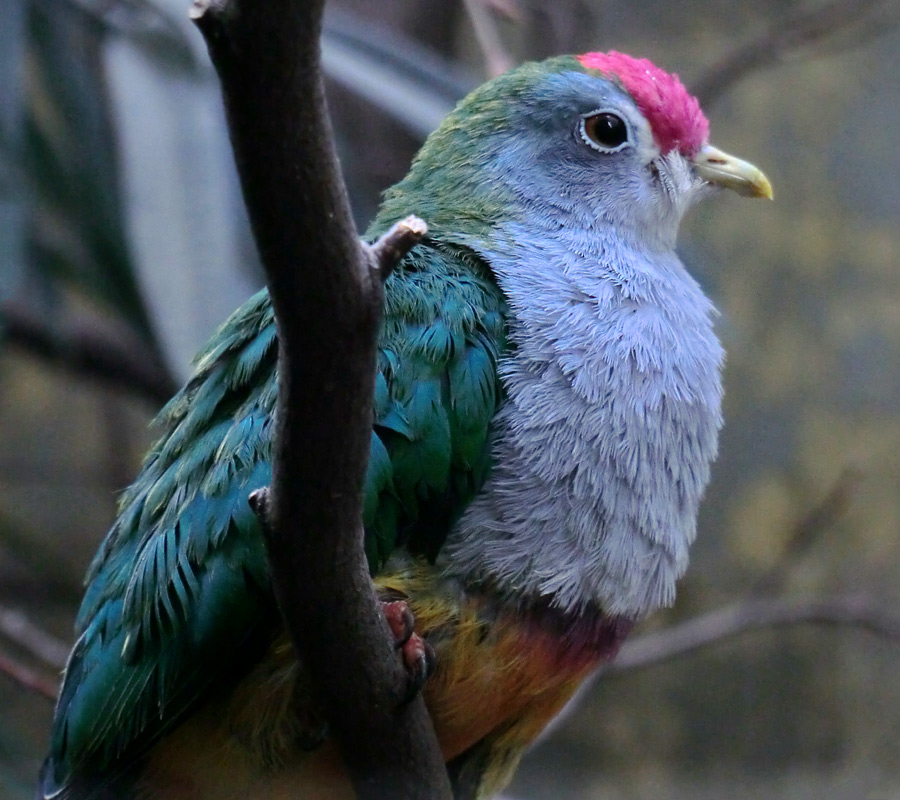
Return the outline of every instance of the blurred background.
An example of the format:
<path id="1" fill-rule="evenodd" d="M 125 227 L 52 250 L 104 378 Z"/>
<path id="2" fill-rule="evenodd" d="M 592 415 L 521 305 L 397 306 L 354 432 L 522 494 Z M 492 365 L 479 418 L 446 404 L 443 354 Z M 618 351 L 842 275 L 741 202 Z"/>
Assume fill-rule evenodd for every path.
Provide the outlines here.
<path id="1" fill-rule="evenodd" d="M 728 350 L 726 426 L 693 560 L 676 608 L 647 623 L 617 669 L 595 681 L 527 758 L 509 794 L 523 800 L 574 798 L 657 800 L 748 798 L 900 799 L 900 157 L 900 4 L 895 1 L 691 0 L 624 3 L 613 0 L 336 0 L 330 3 L 322 52 L 345 173 L 361 228 L 376 208 L 380 191 L 403 175 L 419 143 L 469 87 L 517 62 L 563 52 L 615 49 L 646 57 L 675 72 L 701 97 L 717 145 L 763 167 L 776 187 L 774 204 L 723 198 L 693 211 L 682 232 L 681 254 L 722 311 L 718 330 Z M 65 656 L 87 564 L 113 517 L 117 495 L 137 472 L 155 412 L 189 373 L 191 356 L 226 315 L 262 283 L 237 187 L 215 79 L 199 36 L 186 21 L 188 0 L 0 0 L 0 798 L 29 798 L 44 752 L 58 671 Z"/>

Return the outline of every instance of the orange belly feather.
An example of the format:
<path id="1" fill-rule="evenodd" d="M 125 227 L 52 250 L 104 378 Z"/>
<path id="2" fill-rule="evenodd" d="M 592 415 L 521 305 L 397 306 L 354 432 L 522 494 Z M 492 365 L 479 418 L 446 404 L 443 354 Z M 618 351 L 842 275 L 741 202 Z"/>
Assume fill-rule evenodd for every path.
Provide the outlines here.
<path id="1" fill-rule="evenodd" d="M 416 630 L 435 647 L 437 666 L 423 692 L 444 756 L 448 762 L 489 736 L 497 764 L 489 764 L 480 795 L 488 798 L 508 781 L 522 753 L 573 694 L 583 679 L 602 661 L 613 656 L 629 626 L 615 621 L 562 630 L 551 613 L 544 620 L 498 609 L 485 600 L 440 589 L 433 567 L 421 560 L 377 577 L 377 587 L 404 593 L 416 618 Z M 268 656 L 225 701 L 209 703 L 153 749 L 140 783 L 142 800 L 268 798 L 350 800 L 354 796 L 334 747 L 327 741 L 309 752 L 297 747 L 298 715 L 298 683 L 303 677 L 285 637 L 271 647 Z"/>

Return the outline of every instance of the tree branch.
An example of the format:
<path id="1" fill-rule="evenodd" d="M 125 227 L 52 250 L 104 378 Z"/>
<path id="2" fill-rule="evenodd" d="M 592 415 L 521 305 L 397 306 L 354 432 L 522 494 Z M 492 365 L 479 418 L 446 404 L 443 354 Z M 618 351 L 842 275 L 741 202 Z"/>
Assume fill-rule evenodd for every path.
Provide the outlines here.
<path id="1" fill-rule="evenodd" d="M 254 234 L 269 285 L 279 336 L 279 395 L 271 493 L 256 497 L 259 510 L 267 509 L 266 539 L 273 586 L 294 645 L 313 681 L 359 798 L 450 798 L 449 782 L 437 742 L 421 696 L 405 704 L 407 676 L 396 654 L 370 579 L 363 551 L 361 519 L 363 481 L 370 446 L 376 339 L 382 311 L 383 289 L 381 277 L 392 249 L 398 256 L 423 233 L 405 232 L 371 251 L 361 245 L 353 225 L 333 145 L 322 86 L 318 44 L 324 0 L 195 0 L 191 15 L 203 35 L 221 81 L 235 157 Z"/>
<path id="2" fill-rule="evenodd" d="M 52 324 L 15 304 L 5 303 L 0 306 L 0 333 L 9 344 L 76 374 L 95 379 L 143 396 L 154 406 L 159 407 L 169 400 L 177 388 L 175 381 L 157 353 L 124 327 L 104 323 L 98 319 L 78 317 L 56 321 Z"/>
<path id="3" fill-rule="evenodd" d="M 699 79 L 692 82 L 694 92 L 706 109 L 729 91 L 741 80 L 753 72 L 779 63 L 796 50 L 818 44 L 843 32 L 857 35 L 857 41 L 888 31 L 900 21 L 897 4 L 892 0 L 836 0 L 807 11 L 793 12 L 776 21 L 766 33 L 738 48 L 707 70 Z"/>
<path id="4" fill-rule="evenodd" d="M 25 615 L 20 612 L 0 606 L 0 636 L 8 640 L 43 667 L 58 673 L 64 666 L 68 655 L 69 647 L 64 643 L 32 623 Z M 58 677 L 49 678 L 23 664 L 5 652 L 0 651 L 0 672 L 30 691 L 34 692 L 53 702 L 57 699 Z"/>
<path id="5" fill-rule="evenodd" d="M 33 623 L 21 612 L 0 606 L 0 634 L 49 668 L 59 671 L 64 667 L 71 646 L 56 638 Z"/>
<path id="6" fill-rule="evenodd" d="M 414 216 L 410 216 L 393 226 L 372 245 L 367 247 L 372 263 L 371 270 L 374 277 L 384 283 L 400 260 L 417 244 L 423 239 L 427 232 L 427 226 L 422 220 Z"/>
<path id="7" fill-rule="evenodd" d="M 800 559 L 816 544 L 823 535 L 845 516 L 853 500 L 862 477 L 861 473 L 856 469 L 847 466 L 840 474 L 825 496 L 794 524 L 790 534 L 775 565 L 758 580 L 750 591 L 752 596 L 770 596 L 783 589 L 792 570 Z"/>
<path id="8" fill-rule="evenodd" d="M 515 62 L 503 44 L 498 27 L 484 0 L 464 0 L 464 5 L 472 26 L 477 41 L 485 60 L 485 71 L 490 79 L 506 72 L 515 66 Z"/>
<path id="9" fill-rule="evenodd" d="M 58 685 L 58 678 L 48 679 L 1 652 L 0 653 L 0 672 L 23 687 L 42 696 L 52 702 L 56 702 Z"/>
<path id="10" fill-rule="evenodd" d="M 767 628 L 806 624 L 852 627 L 862 629 L 900 645 L 900 617 L 888 613 L 883 606 L 867 595 L 847 594 L 823 599 L 755 599 L 706 613 L 658 632 L 646 634 L 626 642 L 616 660 L 601 671 L 605 675 L 625 672 L 656 665 L 751 631 Z"/>

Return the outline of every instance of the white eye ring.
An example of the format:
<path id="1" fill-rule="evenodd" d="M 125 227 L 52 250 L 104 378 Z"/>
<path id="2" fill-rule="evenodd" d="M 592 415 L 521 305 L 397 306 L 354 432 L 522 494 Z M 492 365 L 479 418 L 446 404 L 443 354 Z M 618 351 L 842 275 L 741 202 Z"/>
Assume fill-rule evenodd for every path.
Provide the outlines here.
<path id="1" fill-rule="evenodd" d="M 601 108 L 584 115 L 580 119 L 577 131 L 582 141 L 593 149 L 605 154 L 616 153 L 632 145 L 632 133 L 630 125 L 621 115 L 610 110 Z M 613 140 L 623 137 L 614 144 L 608 144 L 603 142 L 595 129 L 599 119 L 607 124 L 612 123 L 615 127 L 611 130 L 603 131 L 613 135 Z"/>

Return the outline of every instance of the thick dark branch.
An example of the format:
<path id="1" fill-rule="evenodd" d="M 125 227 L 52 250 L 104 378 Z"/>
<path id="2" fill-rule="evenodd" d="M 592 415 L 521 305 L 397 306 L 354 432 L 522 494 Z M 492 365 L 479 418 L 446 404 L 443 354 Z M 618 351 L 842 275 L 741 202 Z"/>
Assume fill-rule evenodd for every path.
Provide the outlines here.
<path id="1" fill-rule="evenodd" d="M 449 784 L 438 745 L 421 697 L 404 704 L 407 682 L 371 584 L 362 545 L 362 489 L 371 436 L 375 344 L 382 311 L 383 282 L 372 268 L 387 266 L 379 254 L 391 249 L 402 254 L 395 242 L 372 254 L 360 244 L 350 214 L 330 132 L 319 65 L 322 0 L 196 0 L 191 15 L 203 34 L 221 80 L 232 141 L 246 203 L 271 294 L 279 336 L 279 385 L 277 436 L 266 535 L 273 586 L 295 646 L 320 695 L 332 730 L 360 798 L 449 798 Z"/>
<path id="2" fill-rule="evenodd" d="M 852 37 L 847 44 L 852 45 L 889 30 L 900 21 L 896 0 L 834 0 L 829 3 L 807 10 L 791 13 L 779 20 L 763 35 L 736 49 L 692 83 L 695 93 L 704 107 L 709 107 L 741 80 L 753 72 L 779 63 L 796 51 L 835 39 L 841 33 Z"/>
<path id="3" fill-rule="evenodd" d="M 124 327 L 107 324 L 95 318 L 71 318 L 49 324 L 46 320 L 14 304 L 5 303 L 0 308 L 0 333 L 6 342 L 29 353 L 81 376 L 92 378 L 143 396 L 155 407 L 161 406 L 171 398 L 178 386 L 157 353 Z"/>
<path id="4" fill-rule="evenodd" d="M 767 628 L 806 624 L 841 626 L 861 629 L 900 645 L 900 617 L 889 613 L 884 606 L 866 595 L 840 595 L 822 599 L 797 599 L 751 600 L 707 613 L 655 633 L 646 634 L 626 643 L 615 662 L 603 669 L 604 674 L 618 673 L 656 665 L 751 631 Z"/>

